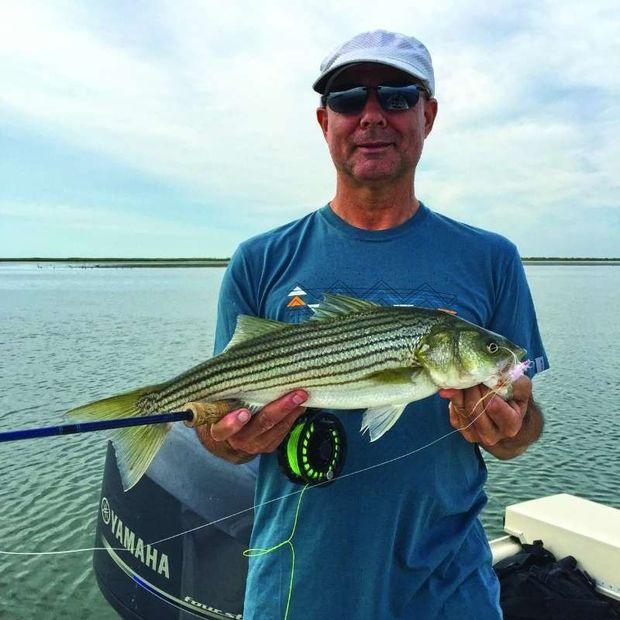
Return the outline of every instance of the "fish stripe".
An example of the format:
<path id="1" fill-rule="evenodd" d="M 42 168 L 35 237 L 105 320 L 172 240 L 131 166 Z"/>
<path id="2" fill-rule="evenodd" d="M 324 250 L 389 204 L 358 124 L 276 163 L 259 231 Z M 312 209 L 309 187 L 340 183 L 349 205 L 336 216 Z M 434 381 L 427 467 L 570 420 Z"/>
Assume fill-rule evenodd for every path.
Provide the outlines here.
<path id="1" fill-rule="evenodd" d="M 351 357 L 343 368 L 337 371 L 332 366 L 325 368 L 325 372 L 318 372 L 325 366 L 319 365 L 314 367 L 294 370 L 287 365 L 283 365 L 280 374 L 275 374 L 269 369 L 250 374 L 243 374 L 233 380 L 225 379 L 217 384 L 210 384 L 204 380 L 200 380 L 189 386 L 170 394 L 164 399 L 158 399 L 158 404 L 163 405 L 175 402 L 180 398 L 186 402 L 189 396 L 199 396 L 204 399 L 206 391 L 211 396 L 216 397 L 218 393 L 224 393 L 233 389 L 237 391 L 248 385 L 255 385 L 258 381 L 271 385 L 278 385 L 284 379 L 301 384 L 312 378 L 316 378 L 335 376 L 349 377 L 354 374 L 372 369 L 381 370 L 390 359 L 384 358 L 381 362 L 367 363 L 354 367 L 354 361 L 368 359 L 368 353 L 364 350 L 356 357 Z M 402 363 L 402 356 L 393 355 L 393 360 Z M 391 351 L 388 346 L 383 351 Z"/>
<path id="2" fill-rule="evenodd" d="M 331 321 L 314 321 L 310 324 L 304 323 L 293 327 L 293 329 L 266 335 L 254 339 L 250 342 L 237 344 L 227 357 L 221 360 L 223 370 L 232 370 L 241 362 L 255 358 L 266 359 L 281 356 L 278 347 L 293 347 L 298 344 L 304 344 L 307 349 L 316 344 L 328 344 L 335 341 L 339 336 L 348 335 L 350 340 L 356 340 L 357 332 L 367 337 L 366 331 L 373 327 L 377 328 L 384 326 L 388 327 L 387 333 L 399 325 L 392 317 L 380 316 L 378 317 L 362 317 L 364 320 L 352 327 L 350 320 L 342 319 Z M 375 338 L 379 337 L 383 331 L 376 333 Z M 313 327 L 318 324 L 318 328 Z"/>
<path id="3" fill-rule="evenodd" d="M 266 378 L 273 381 L 282 377 L 301 376 L 308 380 L 314 376 L 329 376 L 335 373 L 333 362 L 325 375 L 315 372 L 324 367 L 325 358 L 338 360 L 339 373 L 350 373 L 356 368 L 352 360 L 362 360 L 376 354 L 381 355 L 388 347 L 399 352 L 401 364 L 417 341 L 439 323 L 443 322 L 444 315 L 429 309 L 419 309 L 414 316 L 409 308 L 380 307 L 366 312 L 348 314 L 320 321 L 310 321 L 264 335 L 236 345 L 220 355 L 210 359 L 171 380 L 159 393 L 157 400 L 159 407 L 185 402 L 192 397 L 207 398 L 248 380 L 246 375 L 250 372 L 254 382 Z M 303 355 L 298 354 L 301 348 Z"/>
<path id="4" fill-rule="evenodd" d="M 301 357 L 295 352 L 289 352 L 284 356 L 278 353 L 266 360 L 264 359 L 258 364 L 252 361 L 248 361 L 231 372 L 221 368 L 217 368 L 217 363 L 214 363 L 210 373 L 196 373 L 193 382 L 182 385 L 172 385 L 170 389 L 161 394 L 160 403 L 167 402 L 167 395 L 173 398 L 179 393 L 191 393 L 191 388 L 198 384 L 201 388 L 210 388 L 214 391 L 219 391 L 219 385 L 233 383 L 246 375 L 248 369 L 252 370 L 253 376 L 258 377 L 265 374 L 278 376 L 277 371 L 282 368 L 282 374 L 289 374 L 297 366 L 303 364 L 303 368 L 307 371 L 324 367 L 324 357 L 328 355 L 342 359 L 341 364 L 348 365 L 358 351 L 362 351 L 363 356 L 373 355 L 384 351 L 387 345 L 394 350 L 407 351 L 407 346 L 399 334 L 391 338 L 371 339 L 367 342 L 351 341 L 350 346 L 344 348 L 341 339 L 335 340 L 330 346 L 322 345 L 321 351 L 312 356 L 305 354 Z M 317 359 L 319 364 L 313 364 Z"/>
<path id="5" fill-rule="evenodd" d="M 333 354 L 340 358 L 351 352 L 364 348 L 371 350 L 389 340 L 396 345 L 407 346 L 401 334 L 393 334 L 394 330 L 385 330 L 385 332 L 363 339 L 355 339 L 343 342 L 341 338 L 315 343 L 309 342 L 303 342 L 303 354 L 299 353 L 295 346 L 284 354 L 279 347 L 272 355 L 262 357 L 258 360 L 241 358 L 236 366 L 232 367 L 221 366 L 210 370 L 215 374 L 220 373 L 227 373 L 230 377 L 244 371 L 249 367 L 254 367 L 258 363 L 261 368 L 276 367 L 280 364 L 280 361 L 289 357 L 309 363 L 318 358 L 324 359 L 325 355 Z M 314 344 L 321 344 L 320 349 L 316 348 Z"/>
<path id="6" fill-rule="evenodd" d="M 283 385 L 297 384 L 310 386 L 323 385 L 325 378 L 330 378 L 329 384 L 342 383 L 380 371 L 390 366 L 390 362 L 398 366 L 402 365 L 402 355 L 386 342 L 383 347 L 372 352 L 381 357 L 372 363 L 368 363 L 368 354 L 366 350 L 348 359 L 345 366 L 337 369 L 332 366 L 316 366 L 312 368 L 304 368 L 295 373 L 288 370 L 277 375 L 271 376 L 266 379 L 260 379 L 255 372 L 250 376 L 241 377 L 239 382 L 234 383 L 227 381 L 212 390 L 210 396 L 216 398 L 231 391 L 234 386 L 234 391 L 241 391 L 260 383 L 260 389 L 266 389 Z M 203 397 L 203 388 L 198 381 L 197 386 L 192 386 L 179 391 L 165 399 L 158 399 L 158 405 L 163 406 L 181 401 L 186 402 L 188 398 Z M 325 372 L 310 372 L 314 370 L 321 370 Z M 364 359 L 365 363 L 356 364 Z M 342 381 L 338 381 L 338 377 L 342 377 Z"/>
<path id="7" fill-rule="evenodd" d="M 394 320 L 385 320 L 378 324 L 386 329 L 373 331 L 372 335 L 364 334 L 360 337 L 352 337 L 350 326 L 347 330 L 339 330 L 329 338 L 327 335 L 310 338 L 304 338 L 305 334 L 293 334 L 297 337 L 284 339 L 268 337 L 261 347 L 252 348 L 247 346 L 248 354 L 242 349 L 231 350 L 229 357 L 215 357 L 195 368 L 190 373 L 182 375 L 173 380 L 169 386 L 162 391 L 162 396 L 169 394 L 190 386 L 206 378 L 207 373 L 216 383 L 218 374 L 228 374 L 234 376 L 250 367 L 255 367 L 257 362 L 263 367 L 268 366 L 271 361 L 283 359 L 282 350 L 285 346 L 294 350 L 296 345 L 303 345 L 304 352 L 304 360 L 309 361 L 318 357 L 324 357 L 330 347 L 338 347 L 338 353 L 342 354 L 346 351 L 354 351 L 362 346 L 371 347 L 385 339 L 384 335 L 392 333 L 401 326 L 394 327 Z M 320 345 L 320 349 L 314 357 L 308 357 L 308 352 L 315 350 L 315 345 Z M 343 342 L 342 336 L 344 331 L 351 337 Z M 266 352 L 261 356 L 262 351 Z"/>
<path id="8" fill-rule="evenodd" d="M 358 328 L 353 330 L 362 332 L 362 336 L 354 337 L 356 333 L 352 333 L 351 325 L 340 325 L 346 321 L 342 319 L 332 322 L 339 330 L 329 330 L 335 333 L 318 334 L 315 329 L 307 330 L 313 337 L 308 339 L 301 329 L 288 334 L 283 338 L 284 334 L 276 334 L 261 338 L 264 342 L 258 343 L 256 338 L 253 342 L 254 346 L 244 347 L 245 342 L 236 347 L 227 358 L 215 358 L 196 368 L 188 374 L 177 377 L 163 393 L 171 393 L 202 380 L 205 370 L 213 374 L 233 372 L 255 365 L 257 361 L 263 366 L 273 360 L 282 358 L 281 349 L 287 346 L 293 349 L 296 344 L 303 344 L 305 350 L 312 350 L 315 345 L 320 345 L 321 352 L 317 354 L 323 357 L 326 353 L 325 348 L 336 344 L 339 348 L 339 353 L 343 352 L 343 342 L 341 337 L 344 333 L 349 336 L 349 340 L 344 342 L 351 342 L 351 351 L 360 346 L 371 346 L 373 342 L 380 341 L 383 335 L 404 327 L 401 321 L 394 321 L 393 317 L 380 316 L 381 320 L 366 321 L 367 325 L 363 325 L 363 329 Z M 430 327 L 428 321 L 418 321 L 414 322 L 421 335 L 427 332 Z M 373 322 L 375 328 L 379 326 L 387 328 L 380 331 L 376 330 L 370 335 L 363 333 L 366 329 L 373 327 Z M 416 337 L 411 325 L 410 336 Z M 208 363 L 217 359 L 217 363 Z M 321 326 L 326 322 L 319 323 L 315 322 Z"/>

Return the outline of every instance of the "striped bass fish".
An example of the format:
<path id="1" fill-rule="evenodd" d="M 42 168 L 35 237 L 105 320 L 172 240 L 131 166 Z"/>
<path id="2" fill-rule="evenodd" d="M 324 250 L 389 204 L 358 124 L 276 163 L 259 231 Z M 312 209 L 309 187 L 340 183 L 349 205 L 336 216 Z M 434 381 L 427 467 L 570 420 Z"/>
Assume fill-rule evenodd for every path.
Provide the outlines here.
<path id="1" fill-rule="evenodd" d="M 444 388 L 464 389 L 482 383 L 507 398 L 512 380 L 526 351 L 503 337 L 444 311 L 415 307 L 389 307 L 340 295 L 327 294 L 310 320 L 299 325 L 240 315 L 233 338 L 222 353 L 164 383 L 149 386 L 73 409 L 68 414 L 71 418 L 106 419 L 179 410 L 189 402 L 202 402 L 210 416 L 208 422 L 214 423 L 227 411 L 221 404 L 231 401 L 254 410 L 294 389 L 303 388 L 310 396 L 303 406 L 336 409 L 364 409 L 361 432 L 368 431 L 371 441 L 377 440 L 394 425 L 408 403 L 425 398 Z M 165 439 L 172 424 L 159 424 L 117 430 L 114 445 L 125 491 L 135 485 L 144 473 Z"/>

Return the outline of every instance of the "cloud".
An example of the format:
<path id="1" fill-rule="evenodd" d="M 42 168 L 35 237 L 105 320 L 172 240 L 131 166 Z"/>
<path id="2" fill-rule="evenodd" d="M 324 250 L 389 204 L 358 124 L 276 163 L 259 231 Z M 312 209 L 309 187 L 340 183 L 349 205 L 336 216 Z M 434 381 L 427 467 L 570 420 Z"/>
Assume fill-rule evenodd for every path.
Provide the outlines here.
<path id="1" fill-rule="evenodd" d="M 6 204 L 0 204 L 0 217 L 9 218 L 35 220 L 47 226 L 53 226 L 83 230 L 89 230 L 108 231 L 112 233 L 130 230 L 140 234 L 161 234 L 165 229 L 173 235 L 191 235 L 195 234 L 191 228 L 175 222 L 165 222 L 160 219 L 144 215 L 124 214 L 115 209 L 89 205 L 79 207 L 59 204 Z"/>
<path id="2" fill-rule="evenodd" d="M 500 2 L 487 6 L 443 0 L 418 6 L 402 1 L 391 2 L 389 14 L 374 2 L 346 1 L 330 8 L 323 3 L 268 0 L 259 4 L 180 1 L 96 4 L 29 2 L 4 3 L 0 9 L 0 109 L 17 122 L 63 143 L 104 155 L 144 174 L 184 189 L 215 212 L 219 205 L 234 209 L 240 232 L 252 234 L 325 203 L 334 187 L 334 173 L 313 114 L 318 98 L 310 89 L 322 57 L 337 43 L 363 29 L 385 27 L 415 34 L 431 48 L 437 76 L 440 115 L 426 148 L 417 182 L 418 194 L 437 210 L 482 226 L 501 230 L 534 253 L 543 254 L 550 239 L 537 236 L 531 226 L 554 222 L 570 205 L 575 217 L 586 220 L 592 211 L 605 218 L 617 204 L 620 131 L 620 75 L 613 68 L 620 58 L 619 17 L 615 2 Z M 591 250 L 620 254 L 617 241 Z M 582 243 L 576 226 L 572 246 Z"/>

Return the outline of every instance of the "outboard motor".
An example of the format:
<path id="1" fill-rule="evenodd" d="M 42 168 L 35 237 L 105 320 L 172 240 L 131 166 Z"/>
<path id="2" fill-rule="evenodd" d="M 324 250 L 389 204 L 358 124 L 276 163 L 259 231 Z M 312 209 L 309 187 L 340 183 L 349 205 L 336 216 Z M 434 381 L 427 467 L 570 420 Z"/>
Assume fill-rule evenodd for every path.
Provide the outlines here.
<path id="1" fill-rule="evenodd" d="M 248 548 L 253 519 L 253 505 L 256 474 L 254 462 L 244 465 L 233 465 L 211 455 L 198 441 L 193 430 L 177 423 L 144 478 L 128 492 L 123 491 L 113 446 L 109 442 L 102 487 L 95 545 L 104 549 L 94 552 L 93 563 L 99 588 L 107 600 L 123 618 L 168 620 L 201 618 L 242 619 L 247 560 L 242 554 Z"/>

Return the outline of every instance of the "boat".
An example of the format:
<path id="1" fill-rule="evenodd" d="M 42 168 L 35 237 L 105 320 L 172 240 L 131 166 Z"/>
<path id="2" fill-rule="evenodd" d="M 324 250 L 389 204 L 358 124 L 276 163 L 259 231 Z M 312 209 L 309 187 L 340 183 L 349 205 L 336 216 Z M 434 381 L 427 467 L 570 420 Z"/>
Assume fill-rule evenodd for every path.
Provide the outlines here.
<path id="1" fill-rule="evenodd" d="M 247 560 L 242 553 L 248 548 L 253 519 L 253 503 L 257 461 L 236 466 L 213 456 L 199 443 L 193 430 L 177 423 L 146 474 L 130 492 L 123 491 L 112 443 L 108 444 L 97 525 L 93 565 L 98 585 L 104 597 L 122 618 L 139 619 L 183 620 L 193 618 L 242 619 Z M 620 601 L 620 510 L 567 494 L 558 494 L 508 506 L 505 513 L 504 536 L 490 541 L 494 564 L 518 553 L 527 545 L 539 539 L 557 557 L 575 555 L 581 568 L 591 575 L 600 594 L 616 602 Z"/>

